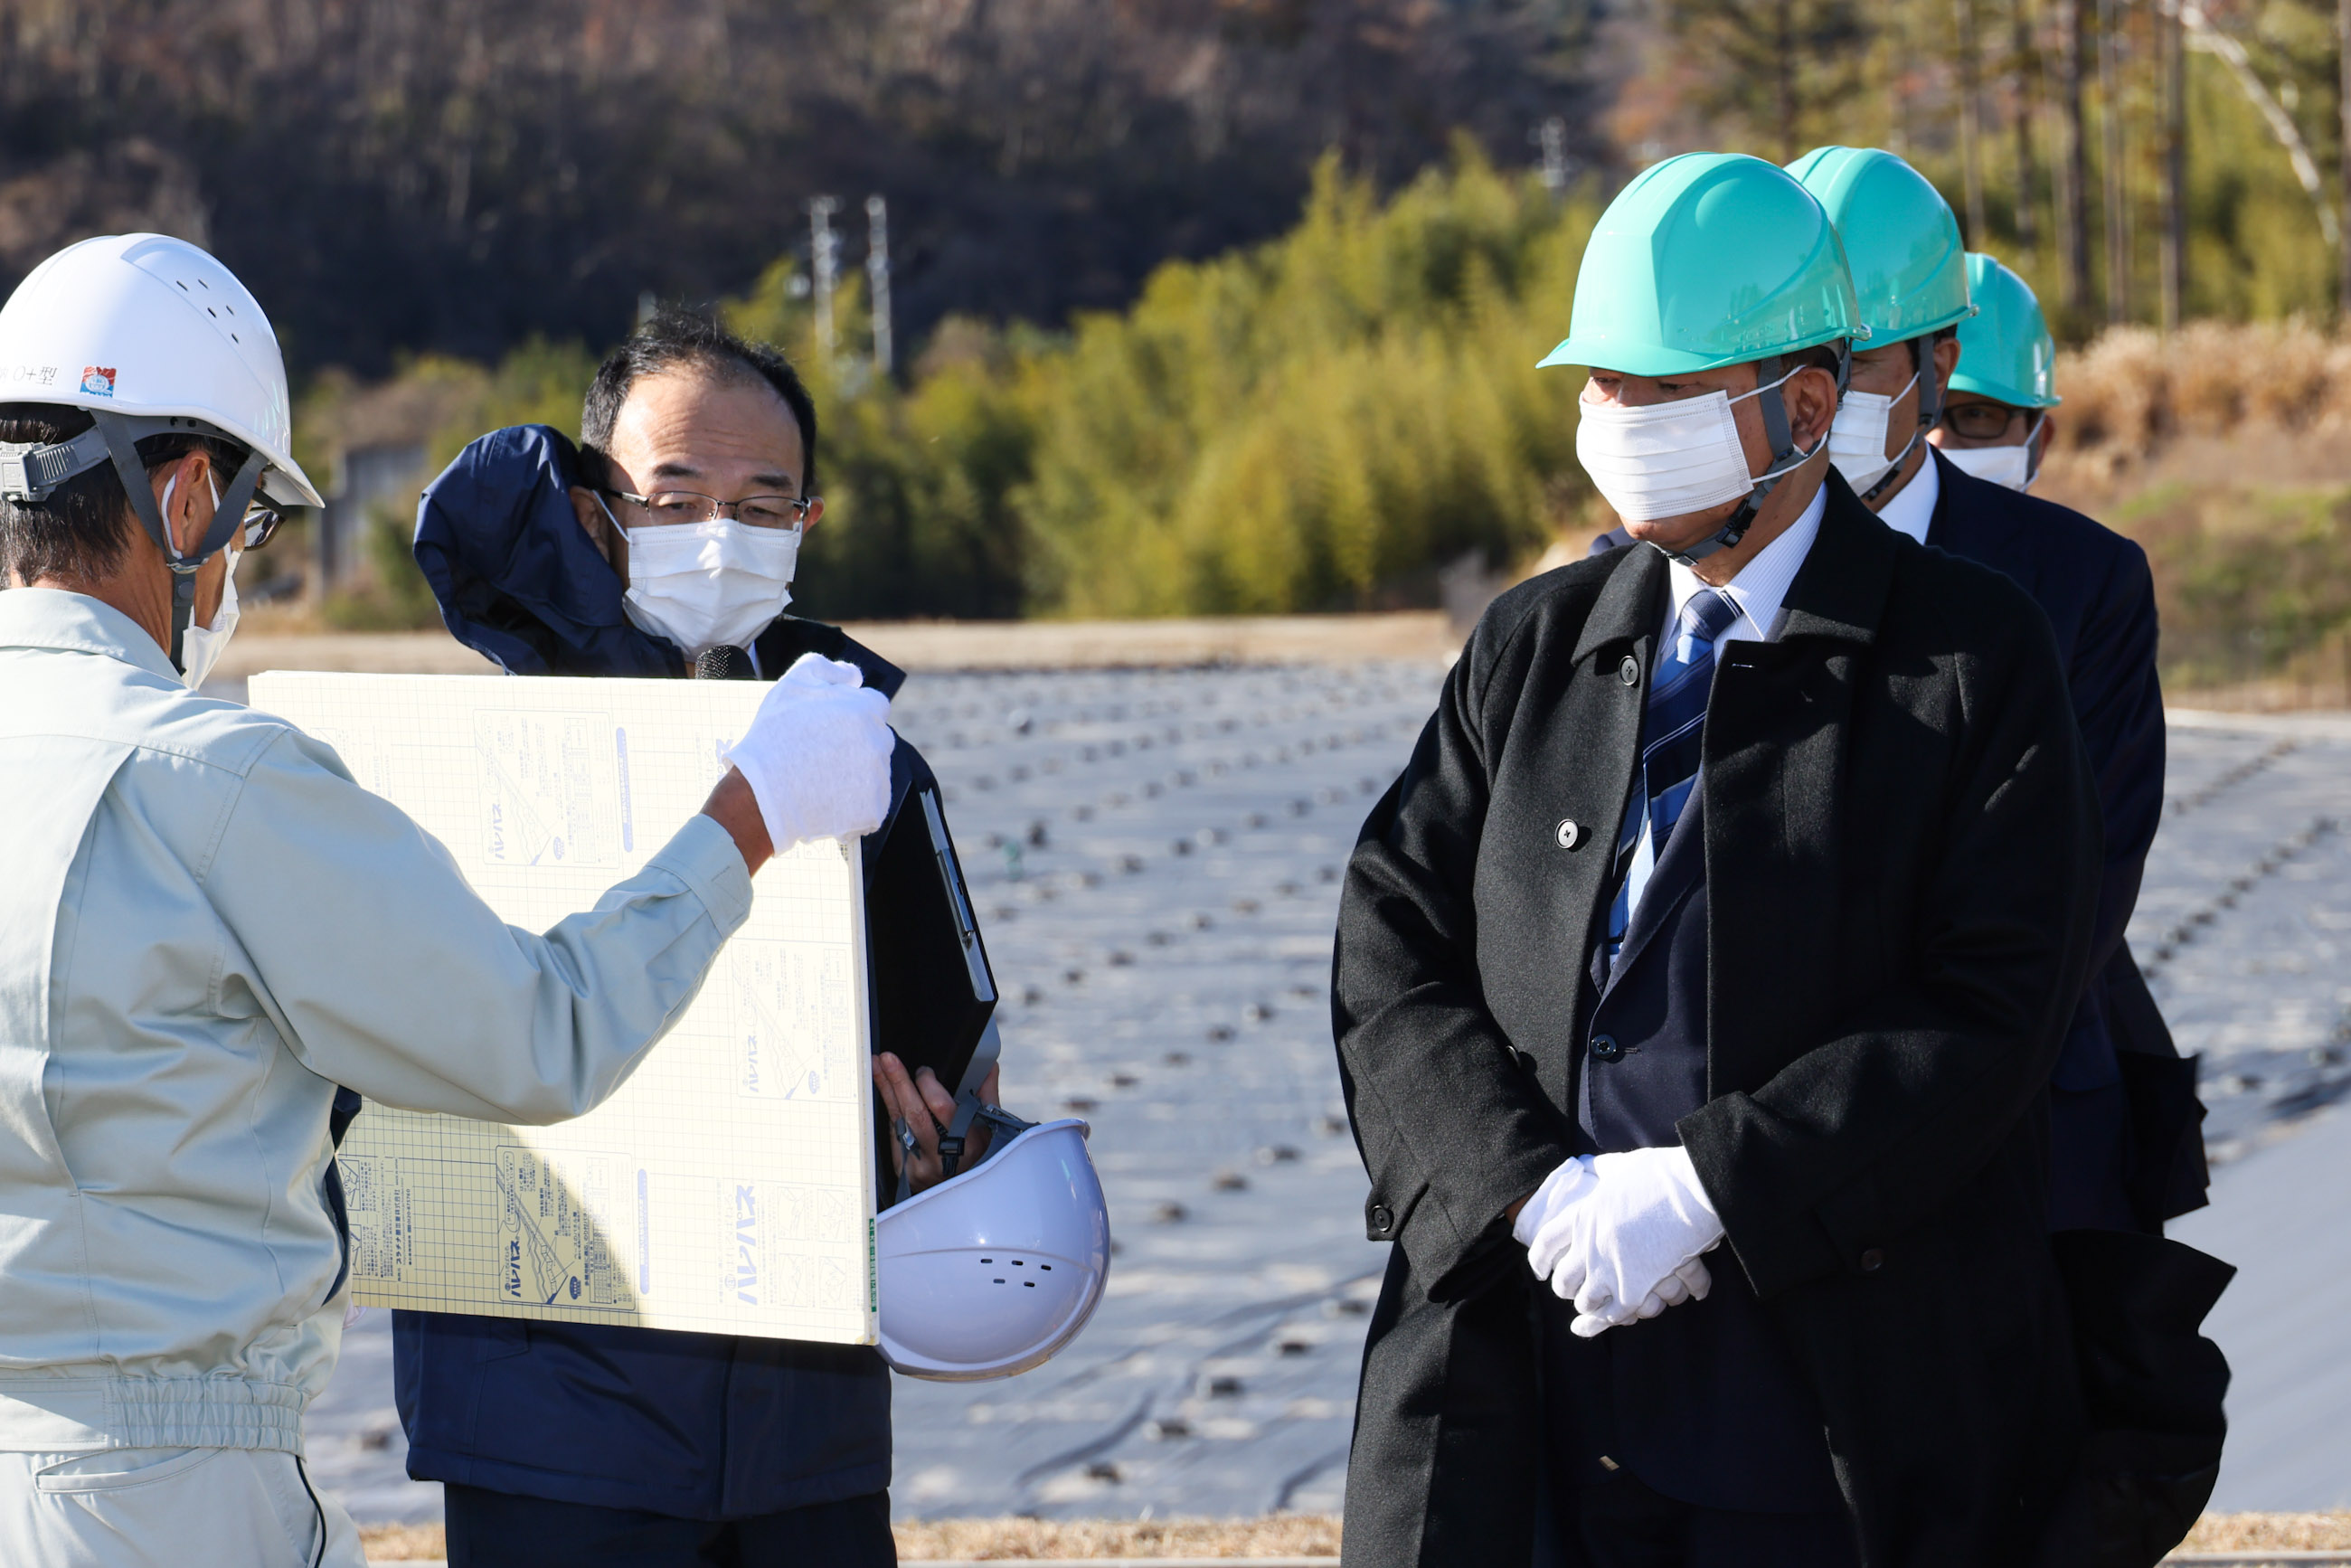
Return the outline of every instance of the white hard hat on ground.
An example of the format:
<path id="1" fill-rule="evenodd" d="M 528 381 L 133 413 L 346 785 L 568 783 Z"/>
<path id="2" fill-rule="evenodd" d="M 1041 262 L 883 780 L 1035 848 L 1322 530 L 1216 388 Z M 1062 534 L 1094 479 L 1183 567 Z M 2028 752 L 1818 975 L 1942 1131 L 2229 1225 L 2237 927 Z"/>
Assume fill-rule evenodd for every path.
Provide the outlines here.
<path id="1" fill-rule="evenodd" d="M 1108 1274 L 1110 1237 L 1102 1188 L 1086 1151 L 1087 1124 L 1076 1119 L 1026 1126 L 977 1165 L 885 1210 L 876 1225 L 882 1349 L 892 1367 L 909 1375 L 941 1381 L 974 1381 L 1013 1375 L 1040 1364 L 1073 1340 L 1100 1303 Z M 1014 1118 L 989 1116 L 1000 1125 L 1024 1126 Z"/>
<path id="2" fill-rule="evenodd" d="M 226 267 L 193 245 L 162 235 L 139 234 L 88 239 L 49 256 L 21 283 L 0 311 L 0 402 L 57 405 L 88 411 L 94 424 L 80 435 L 50 444 L 0 444 L 0 497 L 20 505 L 44 503 L 59 484 L 110 461 L 141 526 L 169 562 L 175 581 L 170 657 L 184 670 L 183 645 L 193 611 L 195 571 L 235 537 L 258 490 L 279 506 L 323 504 L 292 455 L 290 402 L 278 341 L 259 304 Z M 170 433 L 227 438 L 247 449 L 246 460 L 218 491 L 212 526 L 193 552 L 178 549 L 146 480 L 136 443 Z M 266 514 L 249 537 L 266 538 Z"/>

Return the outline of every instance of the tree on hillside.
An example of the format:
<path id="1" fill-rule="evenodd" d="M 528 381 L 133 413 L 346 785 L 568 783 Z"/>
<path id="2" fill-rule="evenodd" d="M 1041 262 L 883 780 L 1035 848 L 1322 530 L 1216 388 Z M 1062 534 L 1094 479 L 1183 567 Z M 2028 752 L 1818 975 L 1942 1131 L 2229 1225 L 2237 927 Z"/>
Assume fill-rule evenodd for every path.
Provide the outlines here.
<path id="1" fill-rule="evenodd" d="M 1785 163 L 1813 144 L 1840 139 L 1843 112 L 1864 87 L 1867 47 L 1876 28 L 1859 0 L 1663 0 L 1663 24 L 1686 56 L 1698 65 L 1699 105 L 1709 113 L 1738 123 L 1760 150 Z"/>
<path id="2" fill-rule="evenodd" d="M 1060 322 L 1074 309 L 1118 308 L 1165 257 L 1203 256 L 1275 234 L 1295 215 L 1315 159 L 1331 147 L 1388 188 L 1439 157 L 1456 128 L 1523 161 L 1526 130 L 1552 113 L 1583 125 L 1579 52 L 1586 0 L 0 0 L 0 289 L 62 242 L 112 227 L 159 226 L 208 243 L 250 280 L 278 322 L 298 364 L 385 369 L 402 353 L 435 350 L 487 359 L 534 333 L 606 342 L 628 326 L 641 291 L 695 301 L 739 291 L 805 234 L 805 202 L 817 194 L 890 199 L 901 333 L 911 344 L 949 311 Z M 1590 139 L 1571 150 L 1588 167 L 1606 154 Z"/>

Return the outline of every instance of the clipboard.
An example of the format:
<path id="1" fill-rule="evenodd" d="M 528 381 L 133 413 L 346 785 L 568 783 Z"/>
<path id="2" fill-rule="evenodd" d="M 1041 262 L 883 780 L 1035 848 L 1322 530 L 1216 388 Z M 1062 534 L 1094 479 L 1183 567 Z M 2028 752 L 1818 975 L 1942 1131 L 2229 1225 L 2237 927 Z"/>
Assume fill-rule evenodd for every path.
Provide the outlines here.
<path id="1" fill-rule="evenodd" d="M 874 1051 L 894 1052 L 912 1074 L 927 1066 L 950 1092 L 977 1091 L 995 1060 L 993 1019 L 998 994 L 935 785 L 911 792 L 879 853 L 867 886 L 867 931 Z M 892 1171 L 887 1118 L 876 1117 L 877 1173 L 885 1176 Z"/>

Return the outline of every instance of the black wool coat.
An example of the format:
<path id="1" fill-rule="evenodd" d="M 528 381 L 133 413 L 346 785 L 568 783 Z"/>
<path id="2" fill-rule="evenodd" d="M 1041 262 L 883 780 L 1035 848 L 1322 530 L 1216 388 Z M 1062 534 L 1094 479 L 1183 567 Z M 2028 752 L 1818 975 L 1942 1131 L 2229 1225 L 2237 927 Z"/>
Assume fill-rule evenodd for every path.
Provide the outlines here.
<path id="1" fill-rule="evenodd" d="M 2085 976 L 2100 864 L 2096 807 L 2047 618 L 2005 577 L 1912 543 L 1877 521 L 1833 472 L 1819 538 L 1790 590 L 1780 639 L 1723 650 L 1705 733 L 1702 782 L 1709 942 L 1708 1103 L 1677 1128 L 1728 1230 L 1710 1264 L 1743 1269 L 1820 1397 L 1834 1462 L 1868 1568 L 1970 1568 L 2028 1558 L 2075 1460 L 2084 1424 L 2064 1295 L 2045 1234 L 2044 1089 Z M 1645 548 L 1612 552 L 1537 578 L 1498 599 L 1471 637 L 1403 775 L 1371 813 L 1349 867 L 1338 931 L 1333 1007 L 1342 1074 L 1371 1185 L 1366 1232 L 1395 1246 L 1365 1353 L 1344 1521 L 1351 1565 L 1526 1563 L 1531 1552 L 1542 1427 L 1526 1261 L 1502 1215 L 1571 1154 L 1591 946 L 1604 930 L 1611 855 L 1635 776 L 1648 672 L 1668 598 L 1666 559 Z"/>

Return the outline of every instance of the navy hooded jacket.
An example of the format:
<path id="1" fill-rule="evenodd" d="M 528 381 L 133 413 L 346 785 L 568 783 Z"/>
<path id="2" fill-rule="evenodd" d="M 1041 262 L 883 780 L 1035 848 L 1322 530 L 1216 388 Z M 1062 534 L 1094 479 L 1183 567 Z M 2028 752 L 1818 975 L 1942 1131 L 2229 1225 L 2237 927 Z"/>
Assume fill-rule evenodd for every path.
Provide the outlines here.
<path id="1" fill-rule="evenodd" d="M 880 1492 L 891 1479 L 890 1384 L 884 1361 L 870 1347 L 401 1311 L 394 1313 L 395 1385 L 412 1477 L 540 1498 L 704 1520 L 744 1518 Z M 512 673 L 684 677 L 690 670 L 680 649 L 633 626 L 622 612 L 623 583 L 580 526 L 568 497 L 578 456 L 567 438 L 543 425 L 498 430 L 474 442 L 423 494 L 413 549 L 453 635 Z M 905 675 L 832 626 L 781 616 L 754 642 L 759 669 L 771 678 L 809 651 L 858 665 L 868 686 L 894 696 Z M 893 758 L 893 802 L 882 831 L 863 840 L 868 875 L 910 789 L 933 781 L 920 756 L 901 738 Z"/>

